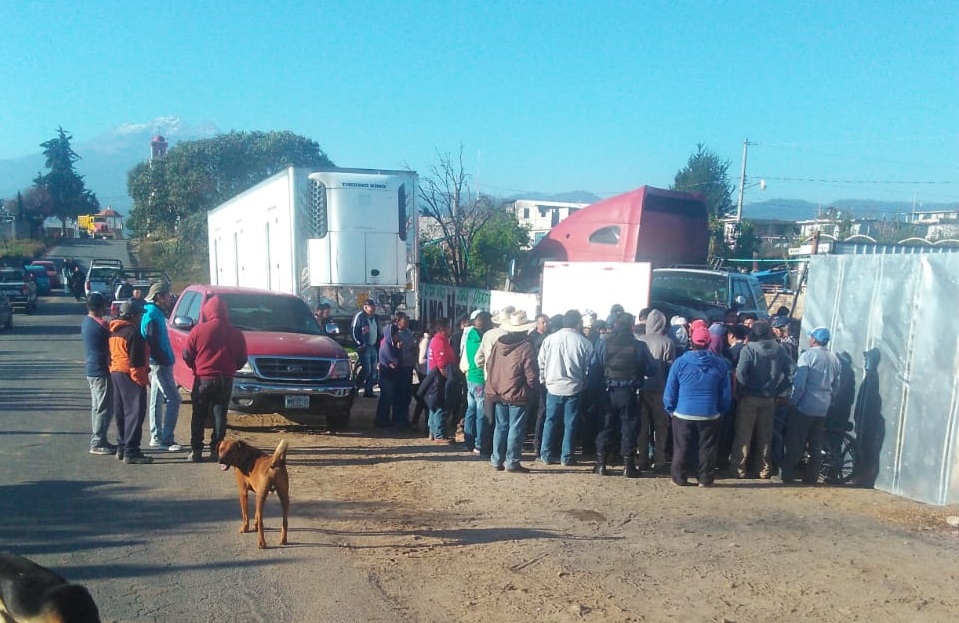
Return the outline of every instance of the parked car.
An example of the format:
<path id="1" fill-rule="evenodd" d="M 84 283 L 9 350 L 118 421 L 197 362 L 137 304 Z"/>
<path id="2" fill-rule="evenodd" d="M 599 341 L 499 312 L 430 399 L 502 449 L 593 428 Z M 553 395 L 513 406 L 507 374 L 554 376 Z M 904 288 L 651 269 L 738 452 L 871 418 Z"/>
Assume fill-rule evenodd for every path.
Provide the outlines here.
<path id="1" fill-rule="evenodd" d="M 261 290 L 222 286 L 192 285 L 182 291 L 172 311 L 168 326 L 171 345 L 175 353 L 183 353 L 191 328 L 203 322 L 200 311 L 204 302 L 212 296 L 220 297 L 228 308 L 231 322 L 245 334 L 249 363 L 236 373 L 230 408 L 253 413 L 283 413 L 295 418 L 296 413 L 324 414 L 328 426 L 336 431 L 346 428 L 354 398 L 350 361 L 344 349 L 332 339 L 323 335 L 307 304 L 301 299 L 293 295 Z M 193 372 L 178 355 L 174 368 L 174 377 L 178 385 L 189 390 L 194 382 Z"/>
<path id="2" fill-rule="evenodd" d="M 0 290 L 0 328 L 7 330 L 12 329 L 13 325 L 13 308 L 7 295 L 4 291 Z"/>
<path id="3" fill-rule="evenodd" d="M 9 267 L 0 269 L 0 290 L 4 291 L 9 298 L 10 304 L 16 309 L 18 308 L 29 313 L 34 313 L 37 309 L 38 302 L 36 284 L 29 277 L 24 268 Z"/>
<path id="4" fill-rule="evenodd" d="M 40 266 L 45 269 L 49 278 L 51 289 L 62 289 L 63 287 L 62 279 L 59 270 L 56 265 L 52 260 L 36 260 L 31 263 L 32 266 Z"/>
<path id="5" fill-rule="evenodd" d="M 90 263 L 85 283 L 85 296 L 93 292 L 98 292 L 104 295 L 108 300 L 112 300 L 114 296 L 114 287 L 118 278 L 123 272 L 123 265 L 121 261 L 111 259 L 95 258 Z"/>
<path id="6" fill-rule="evenodd" d="M 46 270 L 43 266 L 29 265 L 24 267 L 25 269 L 36 285 L 38 295 L 45 296 L 51 294 L 51 284 L 49 276 Z"/>

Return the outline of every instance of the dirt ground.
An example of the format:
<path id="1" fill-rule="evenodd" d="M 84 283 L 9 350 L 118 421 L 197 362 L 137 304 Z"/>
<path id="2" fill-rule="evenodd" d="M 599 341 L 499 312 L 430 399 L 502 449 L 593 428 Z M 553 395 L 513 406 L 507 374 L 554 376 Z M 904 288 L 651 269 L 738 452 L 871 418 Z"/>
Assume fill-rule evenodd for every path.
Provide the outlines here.
<path id="1" fill-rule="evenodd" d="M 959 608 L 959 532 L 944 521 L 959 509 L 926 506 L 876 491 L 844 487 L 784 487 L 757 480 L 719 480 L 714 488 L 677 487 L 666 477 L 629 479 L 593 476 L 590 463 L 571 468 L 533 465 L 530 454 L 523 457 L 534 473 L 527 475 L 493 471 L 489 463 L 454 446 L 438 447 L 419 435 L 391 436 L 371 428 L 374 400 L 359 399 L 353 413 L 354 431 L 338 437 L 292 425 L 281 419 L 231 418 L 231 423 L 244 425 L 229 432 L 267 449 L 288 438 L 292 493 L 291 544 L 312 531 L 348 550 L 354 565 L 369 576 L 409 622 L 488 621 L 744 622 L 763 621 L 955 621 Z M 298 503 L 315 511 L 297 514 Z"/>

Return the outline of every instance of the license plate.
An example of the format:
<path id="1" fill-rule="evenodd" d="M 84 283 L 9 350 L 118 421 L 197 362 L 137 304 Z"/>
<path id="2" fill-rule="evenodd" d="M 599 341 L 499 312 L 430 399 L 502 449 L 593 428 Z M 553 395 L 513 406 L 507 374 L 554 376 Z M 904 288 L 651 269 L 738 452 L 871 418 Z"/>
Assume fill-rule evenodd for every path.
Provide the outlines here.
<path id="1" fill-rule="evenodd" d="M 284 403 L 285 408 L 292 409 L 308 409 L 310 405 L 309 395 L 286 395 Z"/>

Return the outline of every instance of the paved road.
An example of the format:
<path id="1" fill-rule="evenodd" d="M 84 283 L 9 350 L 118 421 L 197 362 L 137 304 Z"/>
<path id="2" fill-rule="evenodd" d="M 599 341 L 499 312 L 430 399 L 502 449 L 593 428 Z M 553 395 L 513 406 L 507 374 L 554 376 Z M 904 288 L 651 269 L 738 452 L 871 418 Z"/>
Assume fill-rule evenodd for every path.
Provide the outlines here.
<path id="1" fill-rule="evenodd" d="M 0 550 L 13 551 L 52 568 L 69 579 L 87 585 L 100 607 L 104 621 L 234 622 L 399 621 L 380 591 L 365 577 L 358 575 L 323 530 L 320 510 L 332 506 L 319 500 L 298 500 L 294 493 L 289 546 L 256 550 L 254 534 L 238 535 L 239 514 L 233 478 L 210 464 L 189 464 L 184 453 L 152 452 L 158 461 L 151 465 L 127 465 L 111 457 L 89 455 L 89 391 L 83 373 L 83 354 L 78 329 L 84 310 L 81 303 L 57 293 L 42 300 L 38 315 L 18 315 L 14 332 L 0 335 Z M 123 241 L 78 241 L 58 254 L 88 257 L 124 257 Z M 179 439 L 188 438 L 189 408 L 186 404 L 176 433 Z M 278 527 L 278 503 L 271 496 L 266 525 Z M 278 540 L 278 531 L 267 532 L 267 543 Z"/>

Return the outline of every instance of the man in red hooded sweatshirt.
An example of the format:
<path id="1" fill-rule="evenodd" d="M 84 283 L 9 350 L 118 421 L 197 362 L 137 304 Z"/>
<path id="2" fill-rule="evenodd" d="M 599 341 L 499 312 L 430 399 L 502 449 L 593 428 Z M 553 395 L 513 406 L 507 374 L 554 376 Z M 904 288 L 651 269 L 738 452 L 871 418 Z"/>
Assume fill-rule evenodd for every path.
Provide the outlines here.
<path id="1" fill-rule="evenodd" d="M 247 363 L 247 350 L 244 334 L 230 323 L 228 309 L 224 301 L 217 296 L 212 296 L 204 302 L 201 311 L 201 322 L 192 329 L 182 356 L 187 365 L 193 370 L 195 377 L 191 398 L 193 409 L 191 424 L 191 453 L 188 459 L 192 462 L 201 462 L 203 445 L 205 419 L 212 409 L 214 425 L 210 447 L 212 463 L 218 461 L 218 444 L 225 437 L 227 408 L 231 397 L 235 372 Z"/>

